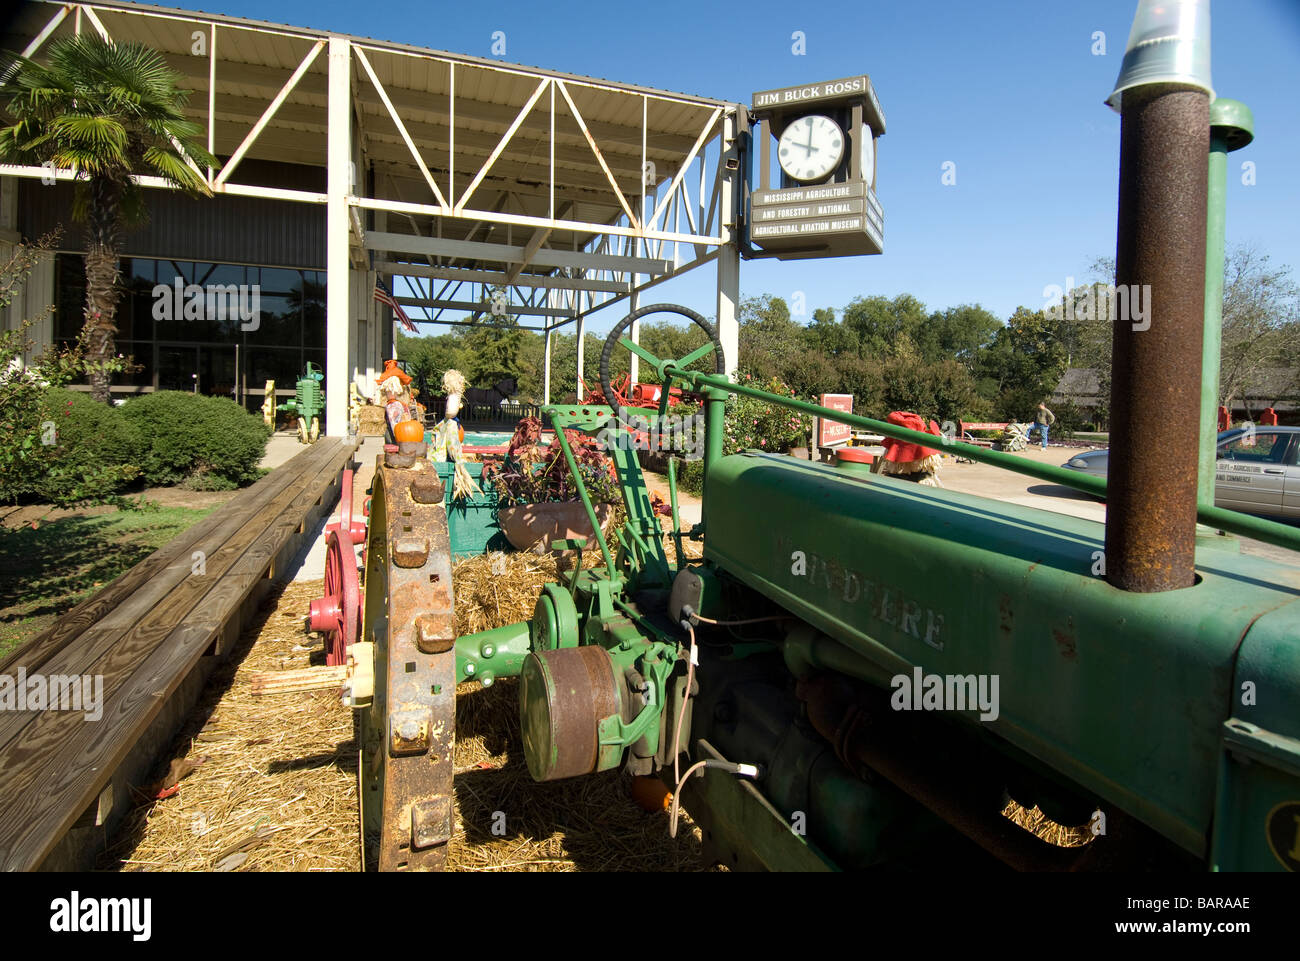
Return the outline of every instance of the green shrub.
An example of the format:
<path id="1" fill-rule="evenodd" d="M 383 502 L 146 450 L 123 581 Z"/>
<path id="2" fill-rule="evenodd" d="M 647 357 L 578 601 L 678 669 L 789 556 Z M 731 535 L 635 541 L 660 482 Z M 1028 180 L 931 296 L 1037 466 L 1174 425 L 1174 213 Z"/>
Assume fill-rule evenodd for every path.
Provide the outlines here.
<path id="1" fill-rule="evenodd" d="M 137 464 L 139 460 L 142 444 L 138 427 L 124 416 L 122 410 L 93 400 L 88 393 L 58 388 L 48 391 L 45 401 L 46 414 L 56 423 L 55 433 L 60 446 L 69 448 L 80 456 L 92 456 L 101 463 L 115 465 Z"/>
<path id="2" fill-rule="evenodd" d="M 141 396 L 128 401 L 120 410 L 139 430 L 144 444 L 140 465 L 147 485 L 184 484 L 196 489 L 211 490 L 227 489 L 249 483 L 262 475 L 259 466 L 271 433 L 260 418 L 251 415 L 232 400 L 184 392 L 163 391 Z"/>
<path id="3" fill-rule="evenodd" d="M 686 461 L 678 459 L 676 474 L 676 479 L 679 490 L 684 491 L 697 497 L 703 496 L 704 469 L 704 461 L 700 459 Z"/>
<path id="4" fill-rule="evenodd" d="M 754 450 L 781 453 L 808 443 L 812 424 L 811 416 L 774 405 L 766 401 L 741 395 L 733 395 L 727 399 L 724 423 L 723 454 L 728 455 L 747 450 Z M 695 496 L 703 494 L 704 459 L 685 460 L 679 457 L 677 463 L 677 482 L 680 489 Z M 788 397 L 796 396 L 793 388 L 774 377 L 765 380 L 748 373 L 738 373 L 737 382 L 772 393 Z M 673 408 L 674 414 L 683 408 Z"/>
<path id="5" fill-rule="evenodd" d="M 35 489 L 43 499 L 61 505 L 110 499 L 140 474 L 139 461 L 142 444 L 138 428 L 124 417 L 119 409 L 94 401 L 86 393 L 51 387 L 42 398 L 43 424 L 54 424 L 48 435 L 53 442 L 50 460 L 46 461 L 44 474 Z"/>
<path id="6" fill-rule="evenodd" d="M 1054 436 L 1058 435 L 1070 439 L 1078 431 L 1087 429 L 1091 424 L 1087 411 L 1077 405 L 1071 399 L 1065 399 L 1057 404 L 1052 408 L 1056 418 L 1056 422 L 1052 427 L 1050 432 Z"/>

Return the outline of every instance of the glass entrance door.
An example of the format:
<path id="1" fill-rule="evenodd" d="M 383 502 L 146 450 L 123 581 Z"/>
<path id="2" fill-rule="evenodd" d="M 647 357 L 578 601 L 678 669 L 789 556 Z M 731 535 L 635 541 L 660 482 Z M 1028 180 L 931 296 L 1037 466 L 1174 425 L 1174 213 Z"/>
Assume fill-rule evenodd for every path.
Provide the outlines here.
<path id="1" fill-rule="evenodd" d="M 226 398 L 242 402 L 243 391 L 239 373 L 239 349 L 237 345 L 186 345 L 165 343 L 158 345 L 156 390 L 187 391 Z"/>
<path id="2" fill-rule="evenodd" d="M 160 391 L 194 391 L 198 390 L 199 370 L 199 347 L 192 345 L 159 344 L 157 348 L 156 379 L 156 389 Z"/>
<path id="3" fill-rule="evenodd" d="M 242 393 L 239 382 L 238 347 L 234 345 L 224 346 L 202 345 L 199 349 L 199 392 L 207 395 L 224 397 L 242 403 Z"/>

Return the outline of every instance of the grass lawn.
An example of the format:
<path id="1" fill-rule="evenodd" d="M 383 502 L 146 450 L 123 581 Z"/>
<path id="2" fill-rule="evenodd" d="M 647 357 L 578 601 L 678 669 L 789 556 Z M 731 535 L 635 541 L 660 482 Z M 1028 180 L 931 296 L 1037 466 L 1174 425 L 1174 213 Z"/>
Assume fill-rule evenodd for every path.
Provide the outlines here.
<path id="1" fill-rule="evenodd" d="M 74 516 L 43 522 L 35 530 L 29 525 L 0 531 L 0 658 L 37 635 L 60 615 L 81 602 L 216 508 L 197 509 L 169 507 L 151 511 L 122 511 L 94 516 Z"/>

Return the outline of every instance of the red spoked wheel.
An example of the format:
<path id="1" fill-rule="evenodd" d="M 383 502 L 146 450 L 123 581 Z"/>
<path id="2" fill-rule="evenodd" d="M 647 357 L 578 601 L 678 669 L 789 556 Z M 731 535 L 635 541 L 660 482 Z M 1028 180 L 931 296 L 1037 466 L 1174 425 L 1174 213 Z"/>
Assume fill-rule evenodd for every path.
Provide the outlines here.
<path id="1" fill-rule="evenodd" d="M 359 519 L 353 520 L 353 499 L 354 473 L 350 468 L 343 471 L 341 484 L 339 516 L 338 522 L 329 524 L 325 528 L 326 533 L 341 530 L 347 530 L 355 544 L 366 541 L 367 525 L 365 520 Z"/>
<path id="2" fill-rule="evenodd" d="M 325 595 L 310 604 L 309 627 L 326 635 L 326 663 L 330 666 L 344 666 L 347 662 L 347 648 L 359 640 L 363 594 L 360 585 L 355 545 L 366 540 L 366 521 L 352 518 L 353 470 L 343 471 L 341 486 L 339 520 L 326 526 Z"/>
<path id="3" fill-rule="evenodd" d="M 310 629 L 326 634 L 326 663 L 330 666 L 345 666 L 347 648 L 359 639 L 362 598 L 353 539 L 346 530 L 336 529 L 327 535 L 325 574 L 325 596 L 310 603 Z"/>

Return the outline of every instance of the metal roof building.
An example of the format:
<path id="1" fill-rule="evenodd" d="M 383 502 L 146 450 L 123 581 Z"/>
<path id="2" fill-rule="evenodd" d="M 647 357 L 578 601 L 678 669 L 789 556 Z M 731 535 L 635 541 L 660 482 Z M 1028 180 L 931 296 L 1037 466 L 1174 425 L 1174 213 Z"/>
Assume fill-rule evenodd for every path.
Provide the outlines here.
<path id="1" fill-rule="evenodd" d="M 302 308 L 303 357 L 324 351 L 328 434 L 345 434 L 350 382 L 368 394 L 393 337 L 389 310 L 371 296 L 379 277 L 414 319 L 453 324 L 492 322 L 493 305 L 547 337 L 548 377 L 551 333 L 601 307 L 636 299 L 641 290 L 715 260 L 718 320 L 728 360 L 735 364 L 739 259 L 736 228 L 741 181 L 738 139 L 749 129 L 745 106 L 738 104 L 333 33 L 182 10 L 115 2 L 81 4 L 40 0 L 27 5 L 11 25 L 3 46 L 36 57 L 53 38 L 84 31 L 157 48 L 193 91 L 187 112 L 206 129 L 207 146 L 223 166 L 204 172 L 215 199 L 194 200 L 164 189 L 150 199 L 150 224 L 126 234 L 122 254 L 151 265 L 132 274 L 142 290 L 175 274 L 195 283 L 237 270 L 252 284 L 256 268 L 299 270 L 301 283 L 285 280 L 284 301 L 304 300 L 322 283 L 323 334 L 310 333 L 311 307 Z M 10 243 L 60 223 L 68 226 L 59 249 L 79 251 L 77 228 L 69 223 L 71 171 L 0 165 L 0 238 Z M 164 386 L 163 365 L 186 351 L 190 331 L 148 326 L 144 317 L 122 338 L 154 351 L 153 384 Z M 232 349 L 238 396 L 258 394 L 250 358 L 275 347 L 250 330 L 231 346 L 216 333 L 210 351 Z M 48 264 L 33 274 L 25 300 L 9 313 L 36 313 L 63 282 Z M 55 320 L 36 332 L 45 344 L 60 338 Z M 266 337 L 284 336 L 288 326 L 268 325 Z M 166 188 L 158 178 L 139 177 L 144 186 Z"/>

